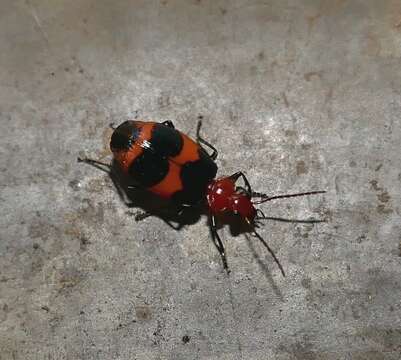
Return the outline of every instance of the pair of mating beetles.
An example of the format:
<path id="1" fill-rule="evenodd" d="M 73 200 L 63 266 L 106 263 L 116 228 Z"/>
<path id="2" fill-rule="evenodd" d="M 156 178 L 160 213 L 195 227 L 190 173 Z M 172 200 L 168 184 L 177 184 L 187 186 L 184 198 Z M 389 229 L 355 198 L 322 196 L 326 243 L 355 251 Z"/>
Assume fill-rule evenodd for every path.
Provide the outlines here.
<path id="1" fill-rule="evenodd" d="M 170 200 L 179 207 L 205 205 L 208 211 L 209 223 L 213 241 L 221 256 L 224 268 L 229 272 L 224 246 L 218 233 L 216 223 L 218 218 L 228 213 L 236 215 L 249 227 L 251 232 L 259 239 L 271 254 L 285 277 L 285 272 L 273 251 L 255 229 L 258 225 L 257 221 L 266 218 L 260 209 L 256 209 L 254 205 L 275 199 L 323 193 L 326 191 L 315 191 L 275 196 L 271 196 L 253 191 L 249 182 L 243 172 L 237 172 L 229 176 L 220 177 L 216 179 L 217 169 L 216 160 L 218 153 L 214 146 L 200 136 L 201 121 L 198 122 L 196 141 L 176 129 L 171 121 L 166 121 L 161 123 L 138 121 L 126 121 L 114 129 L 111 139 L 110 147 L 117 165 L 124 174 L 133 181 L 135 185 L 156 195 Z M 107 166 L 109 173 L 113 167 L 98 161 L 86 158 L 79 158 L 80 161 L 97 166 Z M 236 186 L 237 181 L 241 178 L 245 186 Z M 311 219 L 304 222 L 319 222 Z"/>

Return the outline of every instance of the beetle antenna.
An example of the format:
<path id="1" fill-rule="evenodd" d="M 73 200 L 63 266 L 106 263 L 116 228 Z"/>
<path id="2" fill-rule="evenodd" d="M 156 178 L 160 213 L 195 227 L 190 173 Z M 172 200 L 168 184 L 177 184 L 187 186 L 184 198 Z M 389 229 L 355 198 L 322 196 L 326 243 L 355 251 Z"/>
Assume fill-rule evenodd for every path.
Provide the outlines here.
<path id="1" fill-rule="evenodd" d="M 255 229 L 253 229 L 254 233 L 254 234 L 262 243 L 270 253 L 273 258 L 277 264 L 281 272 L 284 277 L 286 276 L 283 268 L 279 261 L 274 252 L 269 246 L 266 242 L 258 233 Z"/>
<path id="2" fill-rule="evenodd" d="M 260 197 L 261 199 L 262 200 L 254 201 L 253 200 L 253 204 L 260 204 L 269 201 L 277 199 L 295 197 L 304 196 L 318 194 L 326 193 L 326 191 L 310 191 L 312 192 L 307 192 L 291 194 L 287 194 L 274 196 L 268 196 L 265 194 L 261 194 L 257 193 L 257 197 Z"/>

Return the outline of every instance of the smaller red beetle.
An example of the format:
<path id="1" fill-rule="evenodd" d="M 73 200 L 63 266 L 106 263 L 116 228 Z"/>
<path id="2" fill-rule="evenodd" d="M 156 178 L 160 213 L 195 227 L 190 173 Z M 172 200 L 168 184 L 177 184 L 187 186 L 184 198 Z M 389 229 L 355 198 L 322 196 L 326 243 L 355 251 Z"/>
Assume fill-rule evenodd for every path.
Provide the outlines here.
<path id="1" fill-rule="evenodd" d="M 285 277 L 285 272 L 275 254 L 265 241 L 256 230 L 258 226 L 258 220 L 268 219 L 260 209 L 256 209 L 254 205 L 275 199 L 324 193 L 326 191 L 315 191 L 275 196 L 271 196 L 253 191 L 244 173 L 238 172 L 230 176 L 221 177 L 216 179 L 217 167 L 215 162 L 218 152 L 214 147 L 200 136 L 201 121 L 198 122 L 196 142 L 176 129 L 171 121 L 166 121 L 161 123 L 138 121 L 125 121 L 115 129 L 111 138 L 110 146 L 116 163 L 121 171 L 135 183 L 133 187 L 146 190 L 162 198 L 168 199 L 176 205 L 179 213 L 186 207 L 191 206 L 204 205 L 208 210 L 210 226 L 214 243 L 221 256 L 224 267 L 229 273 L 224 246 L 217 231 L 217 219 L 222 218 L 229 213 L 237 216 L 245 222 L 253 233 L 263 244 L 271 254 Z M 86 158 L 78 160 L 95 166 L 111 174 L 112 166 L 98 161 Z M 235 185 L 240 177 L 243 180 L 245 187 Z M 316 223 L 322 221 L 316 220 L 295 221 L 298 222 Z M 201 146 L 203 145 L 212 150 L 211 155 Z"/>

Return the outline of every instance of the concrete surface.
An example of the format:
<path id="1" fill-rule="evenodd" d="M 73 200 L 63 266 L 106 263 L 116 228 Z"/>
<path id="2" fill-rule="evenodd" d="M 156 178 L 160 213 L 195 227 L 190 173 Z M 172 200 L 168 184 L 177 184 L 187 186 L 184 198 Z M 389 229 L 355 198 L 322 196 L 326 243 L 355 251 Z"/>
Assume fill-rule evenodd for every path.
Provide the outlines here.
<path id="1" fill-rule="evenodd" d="M 0 0 L 1 237 L 0 248 L 0 359 L 401 359 L 401 210 L 400 206 L 401 22 L 401 2 L 394 0 L 278 0 L 98 1 Z M 284 279 L 268 253 L 253 239 L 231 235 L 227 227 L 221 230 L 232 271 L 229 279 L 222 270 L 219 256 L 210 239 L 205 216 L 177 233 L 157 217 L 135 222 L 135 210 L 124 207 L 107 175 L 75 161 L 78 154 L 109 160 L 109 122 L 119 123 L 134 116 L 158 121 L 172 119 L 178 128 L 193 136 L 198 115 L 204 115 L 203 135 L 221 151 L 218 161 L 220 175 L 245 169 L 255 189 L 273 194 L 306 190 L 327 189 L 327 195 L 271 202 L 260 207 L 269 215 L 295 219 L 328 218 L 327 224 L 309 225 L 268 221 L 261 232 L 281 260 L 288 276 Z"/>

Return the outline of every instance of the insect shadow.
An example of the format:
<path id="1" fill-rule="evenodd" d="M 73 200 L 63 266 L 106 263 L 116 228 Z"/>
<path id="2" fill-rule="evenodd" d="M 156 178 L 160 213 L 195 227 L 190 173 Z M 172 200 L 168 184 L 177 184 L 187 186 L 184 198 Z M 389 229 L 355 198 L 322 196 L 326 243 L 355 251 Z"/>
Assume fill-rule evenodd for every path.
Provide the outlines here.
<path id="1" fill-rule="evenodd" d="M 190 206 L 192 207 L 179 206 L 170 200 L 161 198 L 161 197 L 136 185 L 127 175 L 122 172 L 117 163 L 113 160 L 110 171 L 107 171 L 117 191 L 120 198 L 128 208 L 133 208 L 138 209 L 133 215 L 136 221 L 141 221 L 149 217 L 155 217 L 159 218 L 175 230 L 179 230 L 185 226 L 194 224 L 199 221 L 202 215 L 206 214 L 206 209 L 201 206 Z"/>

